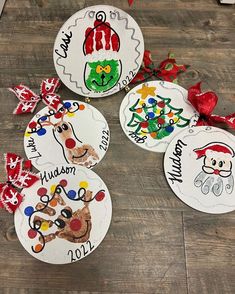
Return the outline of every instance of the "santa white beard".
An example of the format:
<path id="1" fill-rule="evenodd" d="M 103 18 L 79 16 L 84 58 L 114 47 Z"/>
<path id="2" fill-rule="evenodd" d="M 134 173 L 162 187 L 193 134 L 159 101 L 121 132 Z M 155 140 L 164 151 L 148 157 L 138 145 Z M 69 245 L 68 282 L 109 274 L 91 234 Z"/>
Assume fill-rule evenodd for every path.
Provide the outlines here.
<path id="1" fill-rule="evenodd" d="M 218 176 L 219 175 L 222 177 L 227 177 L 231 175 L 231 170 L 219 170 L 218 172 Z M 204 165 L 202 168 L 205 173 L 209 174 L 213 174 L 215 173 L 215 169 L 211 167 L 207 166 Z"/>
<path id="2" fill-rule="evenodd" d="M 201 187 L 201 189 L 202 193 L 206 195 L 207 194 L 211 191 L 214 195 L 218 197 L 219 196 L 223 193 L 224 189 L 229 194 L 231 194 L 233 190 L 234 186 L 234 179 L 231 173 L 228 177 L 222 177 L 219 175 L 213 174 L 209 174 L 203 171 L 201 171 L 196 177 L 194 181 L 194 185 L 197 187 Z"/>

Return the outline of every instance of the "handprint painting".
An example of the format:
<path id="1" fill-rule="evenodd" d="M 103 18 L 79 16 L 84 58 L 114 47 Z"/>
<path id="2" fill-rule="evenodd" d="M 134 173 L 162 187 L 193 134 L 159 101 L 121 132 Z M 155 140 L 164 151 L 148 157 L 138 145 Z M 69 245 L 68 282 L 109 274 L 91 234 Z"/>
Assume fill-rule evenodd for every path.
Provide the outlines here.
<path id="1" fill-rule="evenodd" d="M 100 178 L 93 172 L 83 167 L 72 165 L 60 165 L 44 171 L 40 173 L 40 181 L 29 190 L 25 191 L 25 200 L 19 208 L 15 216 L 15 225 L 18 237 L 22 244 L 29 253 L 35 257 L 45 262 L 58 264 L 69 263 L 80 260 L 92 252 L 100 243 L 107 232 L 111 219 L 112 207 L 108 189 Z"/>
<path id="2" fill-rule="evenodd" d="M 102 10 L 95 15 L 96 19 L 93 26 L 86 29 L 85 36 L 85 40 L 83 46 L 83 51 L 86 58 L 87 62 L 85 66 L 84 77 L 85 84 L 88 89 L 97 92 L 105 92 L 109 90 L 115 86 L 119 80 L 122 70 L 122 64 L 118 57 L 117 53 L 120 48 L 120 39 L 116 31 L 112 29 L 109 22 L 106 22 L 106 15 Z"/>
<path id="3" fill-rule="evenodd" d="M 89 168 L 93 168 L 103 157 L 108 149 L 110 136 L 108 124 L 102 114 L 96 109 L 90 105 L 79 101 L 68 100 L 63 102 L 63 106 L 57 111 L 46 107 L 36 114 L 29 123 L 25 132 L 24 143 L 25 150 L 27 157 L 31 160 L 33 165 L 39 170 L 45 169 L 56 164 L 67 163 L 80 165 Z"/>
<path id="4" fill-rule="evenodd" d="M 212 142 L 199 148 L 194 149 L 198 159 L 203 159 L 202 170 L 196 177 L 194 181 L 194 185 L 199 188 L 200 188 L 202 193 L 206 195 L 211 192 L 218 197 L 222 194 L 224 190 L 229 194 L 233 193 L 234 183 L 234 178 L 232 174 L 232 164 L 233 158 L 235 154 L 233 149 L 225 143 L 221 142 Z"/>
<path id="5" fill-rule="evenodd" d="M 226 131 L 215 127 L 205 126 L 199 126 L 185 129 L 174 137 L 167 149 L 164 158 L 164 169 L 166 178 L 173 192 L 184 202 L 193 208 L 206 213 L 226 213 L 235 209 L 234 178 L 235 171 L 234 167 L 235 151 L 235 137 Z"/>
<path id="6" fill-rule="evenodd" d="M 56 70 L 63 83 L 73 91 L 83 96 L 90 97 L 104 97 L 116 93 L 129 84 L 138 72 L 143 58 L 144 48 L 144 43 L 141 31 L 135 20 L 125 12 L 117 8 L 106 5 L 96 5 L 98 6 L 87 7 L 71 16 L 62 27 L 57 36 L 54 47 L 54 61 Z"/>
<path id="7" fill-rule="evenodd" d="M 156 152 L 164 152 L 169 143 L 176 134 L 185 128 L 196 124 L 198 118 L 198 114 L 187 100 L 187 92 L 184 88 L 169 82 L 152 81 L 147 83 L 141 84 L 130 91 L 123 100 L 120 109 L 120 122 L 125 133 L 132 142 L 145 149 Z"/>

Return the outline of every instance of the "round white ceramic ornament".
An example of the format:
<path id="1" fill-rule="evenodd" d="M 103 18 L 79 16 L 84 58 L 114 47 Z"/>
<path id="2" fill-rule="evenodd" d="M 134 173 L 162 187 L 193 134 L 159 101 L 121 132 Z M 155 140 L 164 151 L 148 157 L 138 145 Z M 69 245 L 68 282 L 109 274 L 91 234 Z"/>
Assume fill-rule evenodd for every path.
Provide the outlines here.
<path id="1" fill-rule="evenodd" d="M 39 172 L 40 180 L 31 187 L 22 191 L 25 195 L 24 200 L 16 212 L 14 219 L 16 231 L 19 239 L 23 246 L 31 255 L 40 260 L 48 263 L 57 264 L 63 264 L 75 262 L 85 257 L 97 248 L 107 233 L 111 221 L 112 207 L 109 191 L 106 186 L 99 176 L 92 171 L 84 167 L 74 165 L 64 164 Z"/>
<path id="2" fill-rule="evenodd" d="M 124 132 L 133 143 L 146 150 L 157 152 L 164 152 L 173 137 L 184 129 L 196 124 L 198 119 L 198 113 L 187 100 L 187 90 L 173 83 L 161 81 L 150 81 L 137 86 L 127 93 L 121 104 L 119 113 L 121 126 Z"/>
<path id="3" fill-rule="evenodd" d="M 166 150 L 164 161 L 164 165 L 165 175 L 170 186 L 174 193 L 184 202 L 193 208 L 203 212 L 212 213 L 224 213 L 235 210 L 235 190 L 234 186 L 235 164 L 235 137 L 231 134 L 221 129 L 213 127 L 206 127 L 202 126 L 188 129 L 183 131 L 174 138 Z"/>
<path id="4" fill-rule="evenodd" d="M 104 5 L 88 7 L 79 11 L 70 17 L 61 28 L 55 40 L 53 57 L 55 66 L 57 73 L 64 84 L 73 91 L 83 96 L 92 97 L 104 97 L 110 95 L 119 91 L 127 85 L 134 77 L 137 73 L 143 59 L 144 47 L 143 37 L 140 28 L 134 19 L 125 12 L 115 7 Z"/>
<path id="5" fill-rule="evenodd" d="M 81 165 L 90 168 L 94 167 L 103 157 L 108 149 L 110 136 L 108 124 L 102 114 L 95 108 L 89 104 L 79 101 L 69 100 L 64 102 L 64 106 L 56 112 L 46 107 L 39 111 L 33 118 L 28 125 L 25 133 L 24 142 L 24 147 L 27 157 L 31 160 L 33 165 L 39 170 L 45 169 L 51 166 L 64 163 L 75 164 Z"/>

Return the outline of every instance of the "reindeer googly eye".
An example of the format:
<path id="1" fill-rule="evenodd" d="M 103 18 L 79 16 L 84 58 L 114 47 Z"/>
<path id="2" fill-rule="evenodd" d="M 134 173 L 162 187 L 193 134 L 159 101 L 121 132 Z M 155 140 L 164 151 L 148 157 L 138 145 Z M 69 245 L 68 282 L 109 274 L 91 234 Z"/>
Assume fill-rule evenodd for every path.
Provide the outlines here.
<path id="1" fill-rule="evenodd" d="M 54 222 L 57 227 L 61 229 L 63 229 L 65 226 L 66 225 L 64 221 L 60 219 L 56 219 Z"/>
<path id="2" fill-rule="evenodd" d="M 71 211 L 67 209 L 63 209 L 62 211 L 61 209 L 61 215 L 66 218 L 68 219 L 72 217 L 72 212 Z"/>
<path id="3" fill-rule="evenodd" d="M 64 130 L 68 130 L 69 126 L 68 128 L 68 125 L 65 123 L 62 124 L 62 129 Z"/>
<path id="4" fill-rule="evenodd" d="M 61 127 L 59 125 L 56 130 L 57 130 L 58 133 L 62 133 L 63 131 Z"/>
<path id="5" fill-rule="evenodd" d="M 36 220 L 34 223 L 34 228 L 35 230 L 39 230 L 41 226 L 41 221 L 40 220 Z"/>

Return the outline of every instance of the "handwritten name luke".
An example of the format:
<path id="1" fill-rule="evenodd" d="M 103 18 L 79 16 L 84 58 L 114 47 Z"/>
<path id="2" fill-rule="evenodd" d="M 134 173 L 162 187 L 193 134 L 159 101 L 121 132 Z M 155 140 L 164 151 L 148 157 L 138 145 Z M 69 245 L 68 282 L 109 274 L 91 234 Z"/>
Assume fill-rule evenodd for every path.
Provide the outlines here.
<path id="1" fill-rule="evenodd" d="M 30 137 L 27 142 L 26 148 L 30 149 L 30 152 L 34 155 L 30 157 L 28 158 L 30 159 L 35 159 L 41 157 L 42 155 L 38 152 L 37 147 L 35 141 L 33 137 Z"/>
<path id="2" fill-rule="evenodd" d="M 167 178 L 172 181 L 172 183 L 173 185 L 175 181 L 181 183 L 183 182 L 182 175 L 182 170 L 181 161 L 182 151 L 183 147 L 187 146 L 187 144 L 180 140 L 177 140 L 177 142 L 175 146 L 175 149 L 173 153 L 173 157 L 169 157 L 169 158 L 172 162 L 172 171 L 167 173 L 171 176 Z"/>

